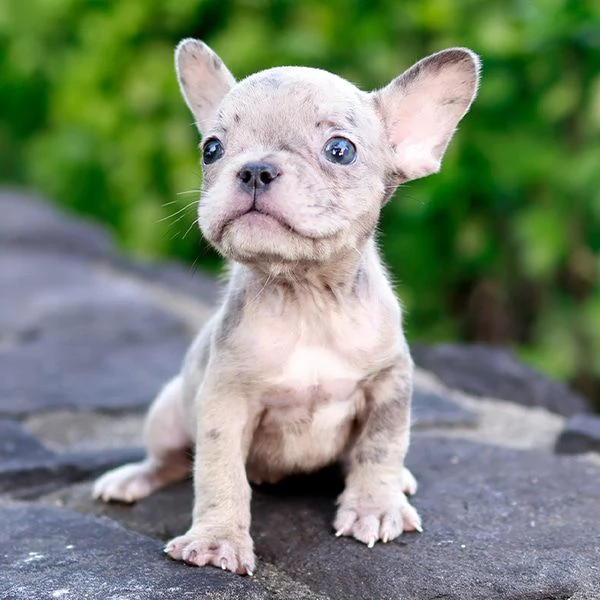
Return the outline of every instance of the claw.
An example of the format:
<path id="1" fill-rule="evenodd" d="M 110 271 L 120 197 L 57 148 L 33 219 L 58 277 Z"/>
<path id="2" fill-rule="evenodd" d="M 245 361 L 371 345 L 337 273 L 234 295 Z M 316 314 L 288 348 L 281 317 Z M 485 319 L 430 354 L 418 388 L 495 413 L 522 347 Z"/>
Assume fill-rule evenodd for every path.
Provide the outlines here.
<path id="1" fill-rule="evenodd" d="M 368 548 L 373 548 L 376 542 L 375 538 L 371 538 L 371 539 L 368 544 Z"/>
<path id="2" fill-rule="evenodd" d="M 383 536 L 382 541 L 385 545 L 386 544 L 389 542 L 389 538 L 387 534 Z"/>
<path id="3" fill-rule="evenodd" d="M 222 558 L 220 562 L 220 565 L 222 570 L 226 570 L 227 568 L 227 560 L 224 558 Z"/>
<path id="4" fill-rule="evenodd" d="M 335 535 L 336 537 L 340 537 L 344 534 L 343 530 L 339 530 L 335 532 Z"/>
<path id="5" fill-rule="evenodd" d="M 423 529 L 421 525 L 416 525 L 415 528 L 416 531 L 420 533 L 424 532 L 423 531 Z"/>
<path id="6" fill-rule="evenodd" d="M 167 554 L 170 554 L 175 548 L 175 546 L 171 544 L 167 544 L 163 549 L 163 552 Z"/>
<path id="7" fill-rule="evenodd" d="M 192 549 L 192 550 L 185 552 L 184 550 L 183 558 L 184 562 L 191 563 L 196 559 L 198 553 L 197 553 L 196 549 Z"/>
<path id="8" fill-rule="evenodd" d="M 244 568 L 248 576 L 251 577 L 254 575 L 254 571 L 247 565 L 245 565 Z"/>

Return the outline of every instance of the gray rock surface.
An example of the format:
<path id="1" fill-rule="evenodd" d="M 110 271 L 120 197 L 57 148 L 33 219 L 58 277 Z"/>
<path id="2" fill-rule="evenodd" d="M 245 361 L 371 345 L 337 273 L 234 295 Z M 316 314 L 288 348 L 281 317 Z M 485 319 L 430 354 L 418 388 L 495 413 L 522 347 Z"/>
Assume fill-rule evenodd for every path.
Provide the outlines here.
<path id="1" fill-rule="evenodd" d="M 418 373 L 413 412 L 415 431 L 408 461 L 421 482 L 414 502 L 424 517 L 425 531 L 370 550 L 351 540 L 335 539 L 331 530 L 335 498 L 343 482 L 339 468 L 255 489 L 253 500 L 253 534 L 259 559 L 257 575 L 251 579 L 225 574 L 213 568 L 191 568 L 164 558 L 161 543 L 188 527 L 192 499 L 190 482 L 181 483 L 132 506 L 94 502 L 90 498 L 91 480 L 100 470 L 141 457 L 139 445 L 143 409 L 159 388 L 177 370 L 190 336 L 210 311 L 218 287 L 205 277 L 192 277 L 186 268 L 166 264 L 148 265 L 120 256 L 101 228 L 66 216 L 40 201 L 14 192 L 0 193 L 0 213 L 10 217 L 0 222 L 0 575 L 0 599 L 96 598 L 141 600 L 157 598 L 237 598 L 319 600 L 345 598 L 393 599 L 600 600 L 600 461 L 554 455 L 551 449 L 565 419 L 542 410 L 511 403 L 540 406 L 546 394 L 551 409 L 568 415 L 581 409 L 586 403 L 503 355 L 462 348 L 456 362 L 437 355 L 431 367 L 449 386 L 507 400 L 474 399 L 443 386 L 428 373 Z M 539 451 L 508 449 L 516 438 L 527 437 L 525 446 Z"/>
<path id="2" fill-rule="evenodd" d="M 0 468 L 9 463 L 16 460 L 36 460 L 45 459 L 50 457 L 54 454 L 44 446 L 38 439 L 26 431 L 19 422 L 8 419 L 0 419 Z"/>
<path id="3" fill-rule="evenodd" d="M 473 411 L 461 406 L 456 402 L 449 398 L 433 392 L 424 390 L 416 386 L 413 393 L 412 406 L 412 423 L 413 429 L 422 429 L 432 427 L 475 427 L 479 420 L 477 414 Z"/>
<path id="4" fill-rule="evenodd" d="M 415 434 L 407 463 L 419 477 L 420 488 L 413 502 L 424 518 L 424 534 L 408 534 L 388 545 L 379 544 L 371 550 L 354 541 L 336 539 L 331 528 L 335 499 L 343 484 L 340 471 L 332 468 L 313 476 L 291 478 L 280 485 L 255 487 L 253 501 L 253 534 L 261 563 L 265 561 L 328 599 L 342 600 L 354 596 L 361 598 L 445 598 L 461 600 L 570 597 L 577 593 L 591 598 L 600 588 L 600 469 L 574 459 L 557 459 L 550 454 L 518 451 L 455 440 L 441 439 Z M 80 486 L 55 493 L 48 500 L 83 512 L 106 516 L 146 536 L 165 540 L 187 529 L 192 501 L 191 483 L 164 490 L 132 507 L 117 504 L 105 505 L 89 500 L 89 486 Z"/>
<path id="5" fill-rule="evenodd" d="M 451 440 L 420 439 L 415 435 L 408 463 L 418 475 L 421 487 L 414 501 L 424 518 L 425 530 L 422 535 L 410 534 L 389 546 L 377 545 L 372 553 L 350 540 L 340 542 L 331 535 L 325 536 L 333 513 L 331 498 L 293 496 L 286 499 L 287 508 L 276 510 L 268 500 L 259 498 L 254 511 L 263 518 L 254 525 L 258 549 L 264 558 L 285 569 L 315 590 L 337 599 L 352 597 L 407 598 L 491 599 L 510 598 L 561 598 L 579 594 L 593 599 L 600 588 L 600 545 L 600 497 L 596 468 L 532 453 L 523 453 Z M 284 529 L 289 533 L 285 536 L 275 536 L 270 532 Z"/>
<path id="6" fill-rule="evenodd" d="M 59 454 L 45 458 L 7 461 L 3 461 L 0 467 L 0 493 L 10 493 L 13 498 L 32 498 L 51 491 L 67 484 L 98 476 L 107 470 L 128 462 L 140 460 L 144 456 L 140 448 L 123 448 L 112 450 Z"/>
<path id="7" fill-rule="evenodd" d="M 72 407 L 88 410 L 92 408 L 117 409 L 147 406 L 161 386 L 177 372 L 190 337 L 184 323 L 153 305 L 135 285 L 112 280 L 107 274 L 93 272 L 85 262 L 54 256 L 5 252 L 0 257 L 0 287 L 8 292 L 0 295 L 0 335 L 4 342 L 0 344 L 0 415 L 22 416 L 33 410 Z M 126 385 L 133 380 L 137 382 L 135 388 Z"/>
<path id="8" fill-rule="evenodd" d="M 127 531 L 111 520 L 81 516 L 73 512 L 49 507 L 16 505 L 0 507 L 0 598 L 14 600 L 44 600 L 54 598 L 69 600 L 134 600 L 187 598 L 195 600 L 205 599 L 236 600 L 243 598 L 250 600 L 263 600 L 271 597 L 259 584 L 240 577 L 230 577 L 214 568 L 201 573 L 183 564 L 166 560 L 161 551 L 161 544 L 137 534 Z"/>
<path id="9" fill-rule="evenodd" d="M 140 264 L 138 271 L 133 272 L 134 261 L 120 260 L 107 235 L 97 227 L 65 217 L 38 200 L 9 192 L 0 194 L 0 213 L 7 216 L 0 221 L 0 334 L 0 415 L 23 416 L 34 410 L 64 408 L 117 410 L 146 407 L 163 383 L 177 372 L 192 333 L 186 319 L 165 310 L 139 281 L 139 274 L 151 271 Z M 146 279 L 156 285 L 164 278 L 171 283 L 183 279 L 182 268 L 155 266 L 155 276 L 146 275 Z M 128 263 L 133 269 L 129 272 L 116 272 L 114 264 Z M 216 287 L 199 286 L 212 300 Z M 195 289 L 190 276 L 187 290 Z M 138 384 L 134 387 L 127 384 L 133 380 Z"/>
<path id="10" fill-rule="evenodd" d="M 570 418 L 565 428 L 558 438 L 556 445 L 556 452 L 563 454 L 573 454 L 591 452 L 595 452 L 600 453 L 600 417 L 589 413 L 580 413 Z"/>
<path id="11" fill-rule="evenodd" d="M 214 278 L 207 276 L 191 267 L 172 262 L 165 262 L 157 263 L 137 261 L 123 256 L 119 256 L 111 260 L 111 264 L 117 268 L 130 274 L 145 282 L 161 286 L 170 291 L 174 290 L 211 305 L 215 305 L 221 296 L 221 287 Z"/>
<path id="12" fill-rule="evenodd" d="M 517 361 L 510 351 L 485 345 L 446 344 L 430 347 L 417 344 L 411 347 L 414 360 L 417 365 L 436 374 L 448 387 L 461 390 L 473 395 L 500 398 L 528 406 L 540 406 L 564 416 L 570 416 L 578 412 L 589 411 L 590 406 L 588 401 L 570 390 L 562 383 L 548 379 L 539 373 Z"/>
<path id="13" fill-rule="evenodd" d="M 105 229 L 90 221 L 70 215 L 66 219 L 64 214 L 42 198 L 17 189 L 0 189 L 0 206 L 2 217 L 0 221 L 0 250 L 11 249 L 57 254 L 74 258 L 89 260 L 112 266 L 116 271 L 132 275 L 139 279 L 154 283 L 195 296 L 200 300 L 214 303 L 219 296 L 219 287 L 214 279 L 190 268 L 173 262 L 148 263 L 134 260 L 118 253 L 112 238 Z"/>
<path id="14" fill-rule="evenodd" d="M 124 447 L 141 447 L 143 443 L 143 426 L 145 418 L 145 413 L 139 412 L 122 411 L 110 413 L 95 411 L 84 412 L 76 410 L 54 410 L 32 413 L 22 422 L 25 429 L 48 448 L 58 452 L 102 450 Z"/>
<path id="15" fill-rule="evenodd" d="M 72 217 L 67 219 L 63 214 L 41 198 L 15 189 L 0 190 L 0 205 L 2 217 L 0 221 L 0 248 L 21 249 L 28 251 L 34 249 L 42 253 L 47 252 L 67 254 L 90 259 L 109 259 L 117 256 L 111 237 L 104 229 L 83 220 Z"/>
<path id="16" fill-rule="evenodd" d="M 74 452 L 56 453 L 43 446 L 37 439 L 26 431 L 18 422 L 5 419 L 0 419 L 0 494 L 7 493 L 20 497 L 33 496 L 48 492 L 59 487 L 100 474 L 107 469 L 132 460 L 138 460 L 144 455 L 139 448 L 126 448 L 89 452 Z"/>

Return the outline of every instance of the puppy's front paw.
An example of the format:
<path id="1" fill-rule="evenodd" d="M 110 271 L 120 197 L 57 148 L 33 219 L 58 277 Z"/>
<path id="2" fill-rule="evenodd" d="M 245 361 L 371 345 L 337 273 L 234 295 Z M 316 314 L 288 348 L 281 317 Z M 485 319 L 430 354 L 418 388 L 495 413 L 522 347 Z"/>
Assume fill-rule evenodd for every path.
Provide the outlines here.
<path id="1" fill-rule="evenodd" d="M 255 559 L 252 539 L 248 533 L 236 533 L 224 531 L 215 531 L 192 527 L 187 533 L 172 540 L 166 545 L 164 550 L 172 559 L 179 560 L 196 566 L 211 565 L 242 575 L 253 575 L 255 568 Z"/>
<path id="2" fill-rule="evenodd" d="M 385 543 L 394 539 L 406 531 L 422 531 L 421 520 L 416 510 L 410 504 L 404 494 L 399 490 L 394 494 L 383 494 L 379 497 L 374 493 L 356 493 L 351 490 L 346 490 L 340 497 L 339 501 L 340 505 L 334 521 L 336 536 L 350 536 L 372 547 L 379 539 Z"/>

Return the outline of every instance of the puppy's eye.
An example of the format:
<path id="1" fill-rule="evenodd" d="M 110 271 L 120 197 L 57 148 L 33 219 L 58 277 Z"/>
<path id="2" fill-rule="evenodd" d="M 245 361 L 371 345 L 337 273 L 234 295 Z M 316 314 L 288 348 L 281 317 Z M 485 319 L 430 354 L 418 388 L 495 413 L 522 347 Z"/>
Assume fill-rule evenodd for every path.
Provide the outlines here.
<path id="1" fill-rule="evenodd" d="M 202 156 L 203 163 L 207 165 L 215 162 L 223 156 L 224 152 L 224 148 L 222 144 L 217 138 L 211 138 L 207 140 L 203 146 L 203 158 Z"/>
<path id="2" fill-rule="evenodd" d="M 325 156 L 330 162 L 342 165 L 347 165 L 353 162 L 356 156 L 356 146 L 349 140 L 342 137 L 332 137 L 326 144 L 323 150 Z"/>

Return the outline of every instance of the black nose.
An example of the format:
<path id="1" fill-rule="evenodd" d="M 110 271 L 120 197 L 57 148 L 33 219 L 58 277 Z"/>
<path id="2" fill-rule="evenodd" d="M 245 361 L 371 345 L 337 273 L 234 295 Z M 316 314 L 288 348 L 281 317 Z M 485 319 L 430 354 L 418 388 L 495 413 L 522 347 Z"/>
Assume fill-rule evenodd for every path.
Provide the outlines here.
<path id="1" fill-rule="evenodd" d="M 238 174 L 238 176 L 242 188 L 249 193 L 256 194 L 263 192 L 279 174 L 278 169 L 272 164 L 264 162 L 249 162 L 242 167 Z"/>

